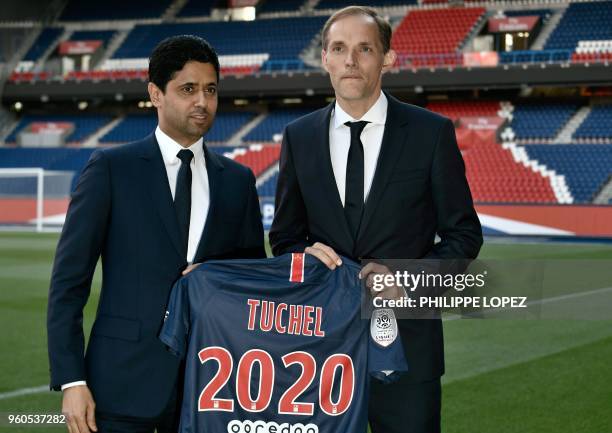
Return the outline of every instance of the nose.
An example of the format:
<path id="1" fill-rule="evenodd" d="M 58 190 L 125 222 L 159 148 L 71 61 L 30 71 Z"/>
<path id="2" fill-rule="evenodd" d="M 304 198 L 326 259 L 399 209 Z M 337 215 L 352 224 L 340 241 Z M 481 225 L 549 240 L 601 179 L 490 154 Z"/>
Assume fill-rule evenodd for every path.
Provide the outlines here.
<path id="1" fill-rule="evenodd" d="M 349 50 L 345 58 L 345 65 L 348 67 L 352 67 L 356 65 L 357 61 L 357 54 L 356 50 Z"/>
<path id="2" fill-rule="evenodd" d="M 206 93 L 205 91 L 201 91 L 196 93 L 196 97 L 195 106 L 197 107 L 201 107 L 205 108 L 207 105 L 207 100 Z"/>

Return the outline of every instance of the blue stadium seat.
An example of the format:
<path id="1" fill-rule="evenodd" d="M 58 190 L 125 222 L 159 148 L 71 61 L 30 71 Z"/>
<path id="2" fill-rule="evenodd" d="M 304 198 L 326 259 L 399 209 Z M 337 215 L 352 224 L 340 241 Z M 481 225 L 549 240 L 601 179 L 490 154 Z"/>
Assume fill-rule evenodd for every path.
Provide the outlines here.
<path id="1" fill-rule="evenodd" d="M 278 177 L 278 171 L 268 179 L 261 185 L 257 189 L 259 197 L 275 197 L 276 188 Z"/>
<path id="2" fill-rule="evenodd" d="M 63 28 L 52 28 L 48 27 L 44 28 L 35 41 L 22 60 L 29 61 L 37 61 L 45 52 L 52 44 L 56 42 L 63 32 Z"/>
<path id="3" fill-rule="evenodd" d="M 535 159 L 549 168 L 564 176 L 576 203 L 591 203 L 597 193 L 612 174 L 612 145 L 589 145 L 585 144 L 575 145 L 560 144 L 556 145 L 528 145 L 524 146 L 530 158 Z"/>
<path id="4" fill-rule="evenodd" d="M 516 134 L 517 139 L 553 139 L 559 131 L 576 111 L 578 107 L 572 104 L 561 104 L 557 105 L 547 104 L 533 104 L 525 105 L 517 104 L 515 108 L 511 125 L 512 128 Z"/>
<path id="5" fill-rule="evenodd" d="M 17 135 L 32 122 L 69 122 L 74 123 L 75 127 L 73 132 L 66 138 L 66 142 L 80 142 L 84 140 L 99 129 L 112 120 L 112 116 L 87 114 L 82 114 L 78 115 L 26 115 L 22 117 L 16 127 L 6 139 L 6 143 L 12 143 L 17 141 Z"/>
<path id="6" fill-rule="evenodd" d="M 612 105 L 601 105 L 592 107 L 591 112 L 584 120 L 572 137 L 579 139 L 612 139 Z"/>
<path id="7" fill-rule="evenodd" d="M 82 21 L 105 20 L 119 20 L 145 18 L 159 18 L 171 4 L 173 0 L 110 0 L 85 2 L 80 0 L 71 0 L 63 11 L 59 19 L 61 21 Z"/>
<path id="8" fill-rule="evenodd" d="M 212 8 L 217 2 L 216 0 L 189 0 L 178 13 L 176 17 L 189 17 L 206 16 L 210 16 Z"/>
<path id="9" fill-rule="evenodd" d="M 155 129 L 158 123 L 157 114 L 147 113 L 145 114 L 131 114 L 126 116 L 119 124 L 100 139 L 100 143 L 122 143 L 134 141 L 142 139 L 152 133 Z M 228 139 L 256 115 L 247 111 L 238 113 L 221 113 L 217 114 L 214 124 L 210 131 L 206 134 L 205 138 L 207 142 L 213 142 L 224 141 Z"/>
<path id="10" fill-rule="evenodd" d="M 612 39 L 612 1 L 603 1 L 605 2 L 572 3 L 568 6 L 561 20 L 545 44 L 545 49 L 568 49 L 574 51 L 580 40 L 607 40 Z"/>
<path id="11" fill-rule="evenodd" d="M 294 11 L 298 11 L 304 4 L 306 0 L 267 0 L 263 1 L 260 1 L 257 7 L 258 13 L 270 13 L 275 12 Z"/>
<path id="12" fill-rule="evenodd" d="M 322 0 L 316 5 L 316 9 L 339 9 L 345 7 L 350 4 L 374 7 L 395 6 L 399 6 L 416 5 L 418 0 L 372 0 L 360 2 L 359 1 L 355 2 L 348 3 L 342 0 Z"/>
<path id="13" fill-rule="evenodd" d="M 210 42 L 217 52 L 223 55 L 258 54 L 269 54 L 270 61 L 297 60 L 300 53 L 320 30 L 327 17 L 308 17 L 304 18 L 265 19 L 248 22 L 217 22 L 150 25 L 136 25 L 114 55 L 115 59 L 136 58 L 147 58 L 158 42 L 167 37 L 182 34 L 194 34 L 202 37 Z"/>
<path id="14" fill-rule="evenodd" d="M 260 123 L 244 137 L 244 141 L 273 141 L 274 134 L 281 134 L 287 124 L 296 119 L 307 114 L 313 110 L 301 109 L 286 109 L 282 110 L 274 111 L 268 114 L 264 120 Z"/>

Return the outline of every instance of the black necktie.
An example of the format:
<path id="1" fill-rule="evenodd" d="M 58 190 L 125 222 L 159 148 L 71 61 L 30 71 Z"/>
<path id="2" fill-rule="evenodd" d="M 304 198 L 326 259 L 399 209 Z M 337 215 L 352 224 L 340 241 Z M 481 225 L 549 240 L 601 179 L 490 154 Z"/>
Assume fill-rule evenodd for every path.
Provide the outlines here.
<path id="1" fill-rule="evenodd" d="M 178 172 L 176 186 L 174 204 L 178 223 L 186 255 L 188 242 L 191 207 L 191 195 L 192 175 L 190 163 L 194 155 L 191 150 L 183 149 L 178 152 L 177 156 L 181 161 L 181 165 Z"/>
<path id="2" fill-rule="evenodd" d="M 363 209 L 364 205 L 364 158 L 363 145 L 360 138 L 361 133 L 368 122 L 364 121 L 346 122 L 345 125 L 349 127 L 351 132 L 350 147 L 347 162 L 346 177 L 345 200 L 344 212 L 350 229 L 354 239 L 356 240 Z"/>

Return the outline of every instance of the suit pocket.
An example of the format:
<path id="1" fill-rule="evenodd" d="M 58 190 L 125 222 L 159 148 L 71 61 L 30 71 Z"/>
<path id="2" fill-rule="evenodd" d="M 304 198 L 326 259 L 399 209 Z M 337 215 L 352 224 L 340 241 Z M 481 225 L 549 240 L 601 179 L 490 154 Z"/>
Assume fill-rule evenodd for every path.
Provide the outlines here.
<path id="1" fill-rule="evenodd" d="M 414 181 L 418 181 L 425 180 L 427 176 L 427 171 L 423 169 L 413 169 L 409 170 L 398 170 L 394 171 L 390 178 L 389 183 L 402 182 Z"/>
<path id="2" fill-rule="evenodd" d="M 140 337 L 140 322 L 137 320 L 119 317 L 117 316 L 99 315 L 95 322 L 92 331 L 92 335 L 108 337 L 129 341 L 138 341 Z"/>

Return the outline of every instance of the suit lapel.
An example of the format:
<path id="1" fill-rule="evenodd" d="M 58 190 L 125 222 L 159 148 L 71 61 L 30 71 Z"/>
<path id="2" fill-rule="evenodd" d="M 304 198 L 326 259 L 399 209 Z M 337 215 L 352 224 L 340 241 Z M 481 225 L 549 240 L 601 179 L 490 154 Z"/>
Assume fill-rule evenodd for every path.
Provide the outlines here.
<path id="1" fill-rule="evenodd" d="M 388 101 L 388 108 L 381 148 L 371 188 L 366 201 L 358 235 L 357 240 L 363 237 L 364 233 L 374 214 L 388 182 L 398 160 L 406 137 L 405 130 L 407 119 L 401 115 L 401 103 L 386 93 Z"/>
<path id="2" fill-rule="evenodd" d="M 335 104 L 333 101 L 326 109 L 321 111 L 316 128 L 314 128 L 315 136 L 313 141 L 318 147 L 316 155 L 320 155 L 322 164 L 322 168 L 315 171 L 320 174 L 321 188 L 315 193 L 325 195 L 325 202 L 330 203 L 330 211 L 332 214 L 332 220 L 337 222 L 342 230 L 343 244 L 351 246 L 350 251 L 354 242 L 345 216 L 343 207 L 334 175 L 331 161 L 329 133 L 331 114 Z"/>
<path id="3" fill-rule="evenodd" d="M 154 207 L 157 211 L 160 218 L 174 247 L 184 261 L 186 252 L 180 243 L 181 236 L 179 231 L 170 188 L 165 167 L 159 146 L 153 134 L 151 134 L 145 141 L 145 146 L 141 155 L 143 165 L 144 177 L 147 181 L 147 190 Z"/>
<path id="4" fill-rule="evenodd" d="M 201 261 L 205 256 L 207 241 L 211 237 L 214 226 L 214 221 L 216 216 L 220 211 L 222 204 L 222 172 L 224 165 L 218 156 L 213 152 L 209 150 L 205 144 L 203 144 L 209 187 L 209 207 L 205 224 L 193 261 Z"/>

